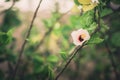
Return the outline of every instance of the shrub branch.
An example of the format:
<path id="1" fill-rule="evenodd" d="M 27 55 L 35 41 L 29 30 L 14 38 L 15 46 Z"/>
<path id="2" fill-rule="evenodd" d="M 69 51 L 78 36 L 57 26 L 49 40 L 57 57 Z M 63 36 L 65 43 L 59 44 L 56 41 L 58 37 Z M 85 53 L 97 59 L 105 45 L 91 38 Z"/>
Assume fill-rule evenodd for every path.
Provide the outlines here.
<path id="1" fill-rule="evenodd" d="M 21 50 L 20 50 L 17 62 L 13 73 L 12 80 L 14 80 L 19 67 L 21 60 L 22 55 L 24 51 L 27 41 L 28 37 L 29 38 L 31 30 L 33 26 L 33 24 L 35 20 L 37 13 L 41 4 L 42 0 L 40 0 L 38 5 L 35 11 L 31 22 L 30 25 L 27 35 L 21 47 Z"/>
<path id="2" fill-rule="evenodd" d="M 117 70 L 117 65 L 115 63 L 113 56 L 113 54 L 109 47 L 107 42 L 105 42 L 105 46 L 108 53 L 109 58 L 112 66 L 115 74 L 116 80 L 120 80 L 120 76 L 118 71 Z"/>
<path id="3" fill-rule="evenodd" d="M 62 74 L 68 66 L 73 59 L 77 54 L 85 45 L 84 43 L 82 46 L 77 46 L 72 53 L 72 55 L 68 60 L 63 68 L 57 75 L 55 78 L 55 80 L 59 80 L 58 79 Z M 96 19 L 96 12 L 97 12 L 98 16 L 97 21 L 98 25 L 94 31 L 91 35 L 92 36 L 97 32 L 100 30 L 100 25 L 101 27 L 100 22 L 100 12 L 98 10 L 98 13 L 97 10 L 93 10 L 95 11 L 93 17 L 94 15 Z"/>
<path id="4" fill-rule="evenodd" d="M 53 30 L 55 26 L 53 25 L 55 25 L 54 23 L 44 35 L 38 44 L 36 45 L 34 50 L 38 50 L 40 46 L 44 43 L 45 39 L 49 36 L 47 35 L 51 35 L 50 34 Z M 63 15 L 64 16 L 68 13 L 70 12 L 68 10 L 67 12 L 63 14 L 59 17 L 56 19 L 56 22 L 60 20 L 62 17 L 63 19 Z"/>

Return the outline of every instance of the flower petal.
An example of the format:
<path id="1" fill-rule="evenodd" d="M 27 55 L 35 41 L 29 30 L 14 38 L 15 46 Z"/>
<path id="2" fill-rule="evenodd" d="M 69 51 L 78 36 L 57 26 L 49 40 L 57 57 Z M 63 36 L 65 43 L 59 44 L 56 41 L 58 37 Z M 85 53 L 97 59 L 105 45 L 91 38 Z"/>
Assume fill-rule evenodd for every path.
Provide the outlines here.
<path id="1" fill-rule="evenodd" d="M 90 35 L 89 35 L 88 31 L 81 28 L 82 29 L 77 30 L 72 32 L 71 34 L 73 41 L 74 44 L 77 45 L 82 45 L 85 41 L 90 39 Z M 79 37 L 80 39 L 80 37 L 84 40 L 80 41 Z"/>

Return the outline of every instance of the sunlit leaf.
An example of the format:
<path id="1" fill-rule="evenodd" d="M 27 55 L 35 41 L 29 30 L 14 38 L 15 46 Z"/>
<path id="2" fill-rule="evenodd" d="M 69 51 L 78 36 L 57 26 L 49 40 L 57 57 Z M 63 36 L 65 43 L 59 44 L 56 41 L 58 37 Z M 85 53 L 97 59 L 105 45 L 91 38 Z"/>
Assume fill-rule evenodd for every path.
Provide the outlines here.
<path id="1" fill-rule="evenodd" d="M 54 80 L 54 74 L 52 73 L 54 73 L 51 67 L 49 65 L 48 70 L 48 76 L 49 80 Z"/>
<path id="2" fill-rule="evenodd" d="M 54 55 L 51 55 L 46 59 L 50 62 L 54 62 L 54 63 L 58 61 L 58 57 Z"/>
<path id="3" fill-rule="evenodd" d="M 88 44 L 97 44 L 103 42 L 104 39 L 102 39 L 98 36 L 97 35 L 93 35 L 87 43 Z"/>
<path id="4" fill-rule="evenodd" d="M 77 1 L 81 4 L 90 4 L 91 0 L 79 0 Z"/>
<path id="5" fill-rule="evenodd" d="M 67 59 L 67 55 L 66 52 L 60 52 L 61 57 L 64 61 L 65 60 Z"/>
<path id="6" fill-rule="evenodd" d="M 83 5 L 83 8 L 82 8 L 84 12 L 94 9 L 97 5 L 98 4 L 91 4 L 87 5 Z"/>
<path id="7" fill-rule="evenodd" d="M 0 32 L 0 44 L 3 45 L 8 44 L 12 39 L 12 35 L 11 30 L 6 33 L 4 32 Z"/>
<path id="8" fill-rule="evenodd" d="M 101 13 L 101 17 L 103 17 L 113 12 L 111 9 L 106 8 L 102 10 Z"/>
<path id="9" fill-rule="evenodd" d="M 80 13 L 80 10 L 77 5 L 74 5 L 71 10 L 71 12 L 76 13 Z"/>
<path id="10" fill-rule="evenodd" d="M 74 3 L 77 5 L 81 4 L 79 3 L 78 0 L 74 0 Z"/>
<path id="11" fill-rule="evenodd" d="M 94 31 L 98 25 L 94 22 L 87 28 L 86 28 L 90 33 L 94 32 Z"/>

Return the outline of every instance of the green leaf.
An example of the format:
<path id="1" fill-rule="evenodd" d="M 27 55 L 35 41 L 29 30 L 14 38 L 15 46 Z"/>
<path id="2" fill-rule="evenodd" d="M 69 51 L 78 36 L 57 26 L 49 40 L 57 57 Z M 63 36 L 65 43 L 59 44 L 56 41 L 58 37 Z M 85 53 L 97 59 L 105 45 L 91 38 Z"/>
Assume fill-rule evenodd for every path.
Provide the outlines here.
<path id="1" fill-rule="evenodd" d="M 53 16 L 48 19 L 43 20 L 43 22 L 46 28 L 53 27 L 57 21 L 57 20 L 60 16 L 60 14 L 55 12 L 53 12 L 52 15 Z"/>
<path id="2" fill-rule="evenodd" d="M 4 77 L 5 75 L 1 69 L 0 71 L 0 80 L 5 80 Z"/>
<path id="3" fill-rule="evenodd" d="M 63 60 L 67 60 L 67 56 L 66 52 L 60 52 L 61 57 Z"/>
<path id="4" fill-rule="evenodd" d="M 90 33 L 91 33 L 96 29 L 97 25 L 94 21 L 88 28 L 86 28 L 89 32 Z"/>
<path id="5" fill-rule="evenodd" d="M 7 35 L 12 36 L 13 32 L 14 32 L 14 28 L 12 29 L 10 29 L 7 33 Z"/>
<path id="6" fill-rule="evenodd" d="M 49 56 L 47 59 L 49 62 L 54 62 L 55 64 L 58 60 L 58 57 L 54 55 Z"/>
<path id="7" fill-rule="evenodd" d="M 1 26 L 1 31 L 7 32 L 14 27 L 16 27 L 20 25 L 21 23 L 21 22 L 18 15 L 18 11 L 16 10 L 7 10 L 5 14 L 3 24 Z"/>
<path id="8" fill-rule="evenodd" d="M 54 80 L 54 74 L 52 69 L 49 65 L 48 68 L 48 74 L 49 80 Z"/>
<path id="9" fill-rule="evenodd" d="M 43 24 L 44 22 L 45 27 L 49 28 L 50 27 L 54 24 L 53 23 L 51 19 L 46 19 L 48 20 L 43 20 Z"/>
<path id="10" fill-rule="evenodd" d="M 97 44 L 103 42 L 104 39 L 102 39 L 97 35 L 93 35 L 87 43 L 88 44 Z"/>
<path id="11" fill-rule="evenodd" d="M 120 32 L 117 32 L 113 34 L 111 40 L 110 40 L 113 45 L 119 47 L 120 47 L 120 39 L 119 35 L 120 37 Z"/>
<path id="12" fill-rule="evenodd" d="M 9 30 L 7 33 L 3 32 L 0 32 L 0 44 L 3 45 L 7 44 L 12 40 L 12 36 L 10 32 L 12 31 L 9 32 Z"/>
<path id="13" fill-rule="evenodd" d="M 79 0 L 74 0 L 74 2 L 76 5 L 80 5 L 81 4 L 77 1 Z"/>
<path id="14" fill-rule="evenodd" d="M 33 58 L 34 62 L 39 62 L 37 63 L 42 64 L 44 60 L 43 58 L 38 55 L 35 55 Z"/>
<path id="15" fill-rule="evenodd" d="M 10 53 L 6 54 L 6 60 L 8 60 L 10 62 L 15 63 L 16 59 L 16 56 L 14 54 Z"/>
<path id="16" fill-rule="evenodd" d="M 86 29 L 90 27 L 91 23 L 92 24 L 94 19 L 93 18 L 93 11 L 88 11 L 90 12 L 87 12 L 80 16 L 76 15 L 78 16 L 75 15 L 71 16 L 70 19 L 70 25 L 75 28 L 82 28 Z"/>
<path id="17" fill-rule="evenodd" d="M 36 55 L 34 56 L 33 57 L 33 63 L 34 69 L 34 73 L 38 73 L 42 71 L 44 69 L 43 65 L 44 67 L 43 62 L 44 64 L 44 59 L 41 57 L 37 55 Z"/>
<path id="18" fill-rule="evenodd" d="M 103 17 L 113 12 L 111 9 L 106 8 L 104 9 L 103 9 L 101 13 L 101 17 Z"/>

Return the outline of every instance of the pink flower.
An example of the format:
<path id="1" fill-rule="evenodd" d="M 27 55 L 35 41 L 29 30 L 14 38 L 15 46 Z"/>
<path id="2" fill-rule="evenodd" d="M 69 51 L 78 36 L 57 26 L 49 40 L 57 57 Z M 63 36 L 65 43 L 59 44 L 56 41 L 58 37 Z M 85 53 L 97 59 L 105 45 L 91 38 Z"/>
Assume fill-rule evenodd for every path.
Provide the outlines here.
<path id="1" fill-rule="evenodd" d="M 82 29 L 77 30 L 72 32 L 71 34 L 73 41 L 73 42 L 76 46 L 81 45 L 86 41 L 90 39 L 90 35 L 89 35 L 88 31 L 81 28 Z"/>

